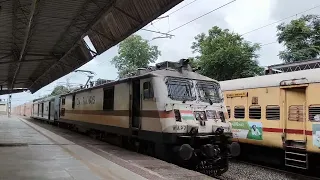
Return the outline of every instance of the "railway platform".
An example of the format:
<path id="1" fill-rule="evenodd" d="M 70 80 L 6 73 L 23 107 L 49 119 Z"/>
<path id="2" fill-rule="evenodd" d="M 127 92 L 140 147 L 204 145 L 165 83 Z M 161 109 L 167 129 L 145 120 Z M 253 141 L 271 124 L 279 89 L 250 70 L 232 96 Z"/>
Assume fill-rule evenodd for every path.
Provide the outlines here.
<path id="1" fill-rule="evenodd" d="M 150 179 L 154 180 L 161 179 L 214 179 L 196 172 L 181 168 L 175 165 L 147 156 L 128 151 L 74 132 L 63 129 L 47 124 L 40 123 L 33 120 L 13 116 L 9 118 L 0 114 L 0 179 L 39 179 L 43 180 L 48 179 L 62 179 L 91 180 L 101 179 L 140 180 Z"/>

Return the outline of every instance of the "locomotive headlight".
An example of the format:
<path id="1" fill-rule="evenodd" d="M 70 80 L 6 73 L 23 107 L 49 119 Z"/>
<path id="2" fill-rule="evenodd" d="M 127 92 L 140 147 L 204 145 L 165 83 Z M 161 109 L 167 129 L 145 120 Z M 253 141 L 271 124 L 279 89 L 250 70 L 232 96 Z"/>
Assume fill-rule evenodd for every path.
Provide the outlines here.
<path id="1" fill-rule="evenodd" d="M 196 120 L 199 120 L 200 118 L 200 114 L 198 113 L 196 113 Z"/>
<path id="2" fill-rule="evenodd" d="M 225 133 L 226 132 L 231 132 L 231 130 L 230 126 L 225 126 L 227 127 L 223 127 Z"/>
<path id="3" fill-rule="evenodd" d="M 204 111 L 195 111 L 194 113 L 196 120 L 200 121 L 201 120 L 206 120 L 206 116 Z"/>

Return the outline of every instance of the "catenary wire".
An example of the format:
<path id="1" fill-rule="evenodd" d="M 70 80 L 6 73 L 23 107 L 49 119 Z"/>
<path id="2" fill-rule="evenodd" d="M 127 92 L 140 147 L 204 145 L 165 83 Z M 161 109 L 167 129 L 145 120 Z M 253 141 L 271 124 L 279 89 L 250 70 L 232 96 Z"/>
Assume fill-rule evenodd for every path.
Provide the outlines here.
<path id="1" fill-rule="evenodd" d="M 168 33 L 172 32 L 185 26 L 191 23 L 192 22 L 197 20 L 209 14 L 222 8 L 236 1 L 237 0 L 232 0 L 234 1 L 231 1 L 221 6 L 219 6 L 219 7 L 212 10 L 202 15 L 197 17 L 198 18 L 192 19 L 192 20 L 185 23 L 177 27 L 172 29 L 173 30 L 168 31 Z"/>
<path id="2" fill-rule="evenodd" d="M 306 10 L 296 13 L 292 15 L 279 20 L 265 25 L 254 29 L 246 32 L 240 35 L 242 36 L 253 32 L 267 27 L 269 26 L 283 21 L 298 15 L 317 8 L 320 7 L 320 5 L 316 5 L 318 6 L 315 6 Z"/>

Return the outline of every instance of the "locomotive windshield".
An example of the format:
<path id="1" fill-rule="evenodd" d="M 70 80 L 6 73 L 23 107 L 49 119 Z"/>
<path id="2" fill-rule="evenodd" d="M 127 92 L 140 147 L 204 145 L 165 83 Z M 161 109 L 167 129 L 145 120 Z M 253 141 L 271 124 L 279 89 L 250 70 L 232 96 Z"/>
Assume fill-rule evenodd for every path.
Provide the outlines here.
<path id="1" fill-rule="evenodd" d="M 180 78 L 175 78 L 169 77 L 166 82 L 168 90 L 168 95 L 171 99 L 175 100 L 184 101 L 191 101 L 196 100 L 196 98 L 192 82 L 193 81 L 189 80 Z"/>
<path id="2" fill-rule="evenodd" d="M 222 98 L 220 92 L 220 87 L 218 83 L 205 81 L 197 81 L 196 87 L 199 95 L 199 99 L 202 101 L 212 103 L 218 103 L 222 102 Z"/>

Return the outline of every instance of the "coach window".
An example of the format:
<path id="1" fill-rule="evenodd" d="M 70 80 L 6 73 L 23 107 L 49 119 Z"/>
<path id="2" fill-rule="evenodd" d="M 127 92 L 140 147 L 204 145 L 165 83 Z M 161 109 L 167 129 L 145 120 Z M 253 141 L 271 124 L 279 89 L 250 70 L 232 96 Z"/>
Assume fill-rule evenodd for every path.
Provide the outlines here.
<path id="1" fill-rule="evenodd" d="M 245 107 L 243 106 L 236 106 L 234 109 L 234 118 L 243 119 L 245 118 Z"/>
<path id="2" fill-rule="evenodd" d="M 76 108 L 75 107 L 75 95 L 73 95 L 72 98 L 72 109 Z"/>
<path id="3" fill-rule="evenodd" d="M 152 85 L 150 81 L 146 82 L 145 83 L 144 81 L 143 86 L 144 99 L 150 99 L 154 97 L 154 95 Z"/>
<path id="4" fill-rule="evenodd" d="M 253 105 L 249 107 L 249 118 L 252 119 L 261 119 L 261 106 L 257 105 Z"/>
<path id="5" fill-rule="evenodd" d="M 320 122 L 320 105 L 310 105 L 309 108 L 309 120 L 311 121 Z"/>
<path id="6" fill-rule="evenodd" d="M 291 121 L 302 121 L 304 120 L 303 115 L 304 117 L 303 113 L 304 115 L 303 110 L 303 106 L 301 105 L 293 105 L 289 106 L 289 112 L 288 114 L 289 118 L 287 118 Z"/>
<path id="7" fill-rule="evenodd" d="M 230 106 L 226 106 L 229 118 L 231 118 L 231 110 Z"/>
<path id="8" fill-rule="evenodd" d="M 280 120 L 280 107 L 276 105 L 269 105 L 267 106 L 266 107 L 266 119 L 269 120 Z"/>
<path id="9" fill-rule="evenodd" d="M 106 89 L 104 89 L 104 93 L 103 106 L 103 110 L 113 110 L 114 108 L 114 87 Z"/>

